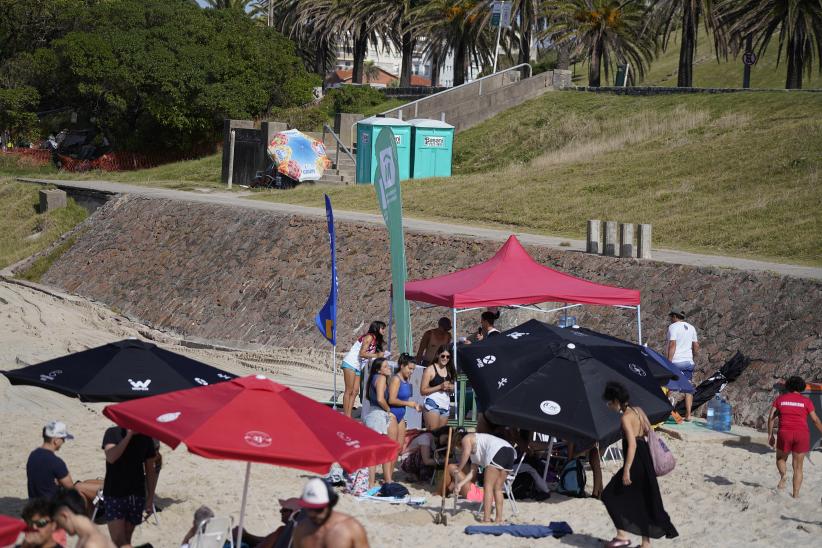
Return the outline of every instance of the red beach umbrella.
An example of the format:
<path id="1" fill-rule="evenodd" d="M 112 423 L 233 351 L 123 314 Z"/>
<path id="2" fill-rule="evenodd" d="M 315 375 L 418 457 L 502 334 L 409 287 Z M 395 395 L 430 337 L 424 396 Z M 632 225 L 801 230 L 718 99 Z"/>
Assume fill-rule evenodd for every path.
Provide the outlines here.
<path id="1" fill-rule="evenodd" d="M 0 546 L 10 546 L 15 544 L 21 532 L 25 531 L 26 525 L 24 521 L 4 515 L 0 515 Z"/>
<path id="2" fill-rule="evenodd" d="M 191 389 L 177 391 L 106 406 L 103 414 L 119 425 L 158 439 L 174 448 L 184 442 L 190 452 L 208 458 L 247 461 L 247 465 L 239 527 L 241 531 L 248 485 L 251 462 L 265 463 L 310 471 L 316 473 L 326 473 L 335 461 L 348 471 L 389 461 L 396 457 L 399 447 L 394 441 L 319 403 L 261 375 L 256 375 Z"/>

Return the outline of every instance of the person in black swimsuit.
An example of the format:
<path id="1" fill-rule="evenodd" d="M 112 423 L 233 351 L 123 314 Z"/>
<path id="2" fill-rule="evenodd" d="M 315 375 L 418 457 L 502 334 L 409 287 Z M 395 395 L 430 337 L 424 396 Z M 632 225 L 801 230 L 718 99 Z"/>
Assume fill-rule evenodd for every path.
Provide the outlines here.
<path id="1" fill-rule="evenodd" d="M 424 405 L 424 417 L 425 425 L 428 430 L 434 430 L 447 425 L 450 409 L 450 401 L 454 388 L 456 374 L 450 346 L 442 345 L 437 350 L 434 361 L 425 369 L 420 384 L 420 393 L 425 396 Z"/>

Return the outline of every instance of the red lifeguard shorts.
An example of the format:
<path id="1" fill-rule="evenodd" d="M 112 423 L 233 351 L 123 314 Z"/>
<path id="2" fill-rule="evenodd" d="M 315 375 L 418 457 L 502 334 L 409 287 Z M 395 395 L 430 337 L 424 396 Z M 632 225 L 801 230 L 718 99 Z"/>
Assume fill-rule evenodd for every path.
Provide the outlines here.
<path id="1" fill-rule="evenodd" d="M 784 431 L 780 430 L 778 431 L 776 447 L 781 452 L 805 453 L 810 450 L 810 439 L 809 432 L 805 431 L 791 430 Z"/>

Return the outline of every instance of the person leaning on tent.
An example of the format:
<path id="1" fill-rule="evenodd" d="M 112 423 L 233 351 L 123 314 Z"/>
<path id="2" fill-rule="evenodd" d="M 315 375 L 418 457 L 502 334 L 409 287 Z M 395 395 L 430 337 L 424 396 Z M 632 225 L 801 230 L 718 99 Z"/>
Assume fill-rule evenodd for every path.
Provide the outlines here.
<path id="1" fill-rule="evenodd" d="M 686 316 L 681 308 L 675 307 L 670 311 L 669 315 L 671 322 L 667 330 L 667 341 L 666 358 L 679 368 L 682 374 L 688 381 L 692 381 L 695 367 L 695 358 L 700 348 L 696 330 L 692 325 L 684 321 Z M 693 394 L 685 393 L 685 415 L 684 420 L 690 421 L 693 401 Z"/>
<path id="2" fill-rule="evenodd" d="M 822 432 L 822 423 L 816 413 L 812 401 L 800 393 L 806 388 L 806 383 L 801 377 L 793 376 L 786 381 L 786 393 L 781 395 L 773 402 L 768 419 L 768 429 L 769 445 L 777 449 L 777 467 L 780 477 L 777 489 L 783 489 L 786 483 L 787 475 L 787 456 L 792 455 L 793 481 L 792 497 L 798 498 L 803 478 L 803 466 L 804 458 L 810 449 L 810 433 L 806 418 L 811 419 L 817 429 Z M 773 431 L 775 418 L 779 416 L 779 428 L 776 437 Z"/>

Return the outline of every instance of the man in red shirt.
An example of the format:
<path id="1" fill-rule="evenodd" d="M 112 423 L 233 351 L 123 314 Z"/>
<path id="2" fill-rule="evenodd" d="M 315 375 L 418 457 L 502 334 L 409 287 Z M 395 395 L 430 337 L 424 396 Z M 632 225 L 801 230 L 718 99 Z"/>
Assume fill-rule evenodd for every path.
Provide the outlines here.
<path id="1" fill-rule="evenodd" d="M 815 412 L 813 404 L 809 398 L 802 396 L 800 392 L 805 389 L 806 383 L 801 377 L 793 376 L 786 383 L 786 393 L 782 394 L 773 402 L 768 419 L 768 425 L 769 445 L 777 449 L 777 466 L 780 476 L 778 489 L 784 489 L 787 476 L 787 456 L 792 454 L 793 482 L 793 489 L 792 496 L 797 499 L 803 479 L 803 464 L 805 455 L 810 449 L 810 433 L 807 419 L 810 418 L 816 428 L 822 431 L 822 422 Z M 778 436 L 773 434 L 774 420 L 778 415 L 779 423 Z"/>

